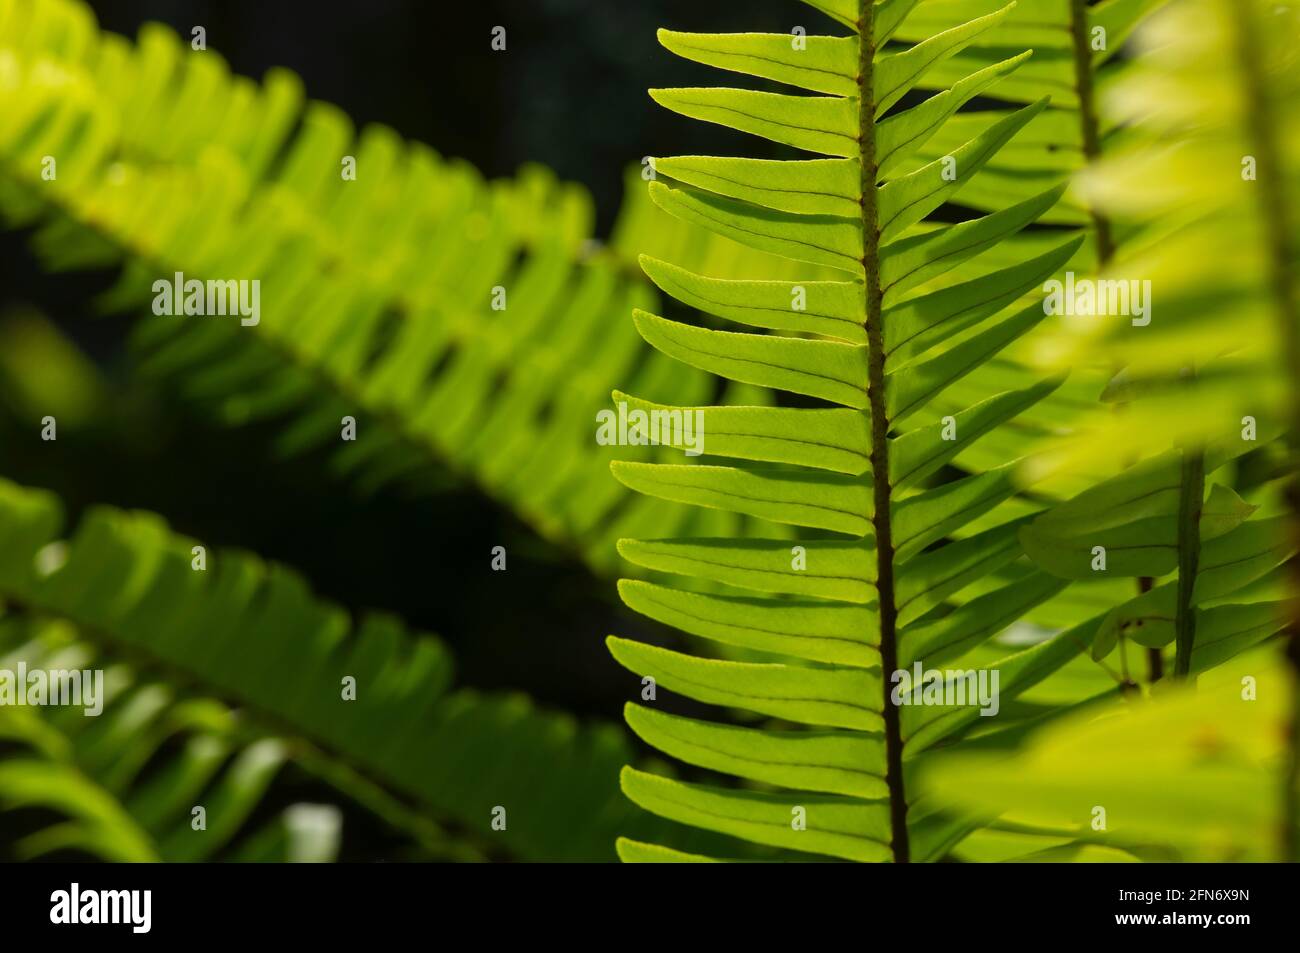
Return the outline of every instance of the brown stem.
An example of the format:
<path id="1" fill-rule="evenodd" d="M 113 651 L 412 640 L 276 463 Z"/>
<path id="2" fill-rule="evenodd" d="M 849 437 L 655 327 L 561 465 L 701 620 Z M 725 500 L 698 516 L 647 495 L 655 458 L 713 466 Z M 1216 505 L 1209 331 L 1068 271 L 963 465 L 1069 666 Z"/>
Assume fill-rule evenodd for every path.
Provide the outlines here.
<path id="1" fill-rule="evenodd" d="M 1205 489 L 1204 456 L 1199 449 L 1185 448 L 1183 454 L 1178 521 L 1178 583 L 1175 625 L 1176 656 L 1174 674 L 1176 679 L 1185 680 L 1190 678 L 1191 660 L 1195 637 L 1195 609 L 1192 598 L 1199 565 L 1200 545 L 1200 523 Z"/>
<path id="2" fill-rule="evenodd" d="M 1153 684 L 1161 679 L 1164 674 L 1163 654 L 1161 648 L 1148 648 L 1146 654 L 1148 677 L 1148 684 Z M 1144 594 L 1152 589 L 1154 585 L 1154 579 L 1150 577 L 1139 577 L 1137 581 L 1139 594 Z"/>
<path id="3" fill-rule="evenodd" d="M 1101 157 L 1100 128 L 1097 111 L 1087 17 L 1087 0 L 1071 0 L 1071 32 L 1076 93 L 1079 99 L 1080 121 L 1084 154 L 1089 162 Z M 1115 256 L 1116 248 L 1109 220 L 1096 205 L 1090 205 L 1088 210 L 1095 236 L 1098 270 L 1105 268 Z M 1148 649 L 1146 653 L 1148 678 L 1148 683 L 1159 681 L 1164 675 L 1163 657 L 1160 649 Z M 1149 577 L 1138 578 L 1139 595 L 1152 589 L 1153 580 Z"/>
<path id="4" fill-rule="evenodd" d="M 1093 80 L 1092 58 L 1089 43 L 1086 0 L 1071 0 L 1071 33 L 1076 91 L 1078 95 L 1084 156 L 1091 162 L 1101 156 L 1100 135 Z M 1099 270 L 1111 261 L 1115 250 L 1109 219 L 1094 206 L 1089 206 L 1089 212 L 1096 239 L 1097 262 Z"/>
<path id="5" fill-rule="evenodd" d="M 1161 650 L 1157 648 L 1148 648 L 1146 653 L 1148 669 L 1148 683 L 1154 683 L 1160 680 L 1163 676 L 1163 655 Z"/>
<path id="6" fill-rule="evenodd" d="M 909 862 L 909 844 L 902 762 L 902 740 L 899 708 L 892 703 L 890 675 L 897 670 L 897 613 L 894 590 L 888 443 L 889 423 L 885 400 L 884 339 L 882 320 L 882 292 L 879 280 L 879 224 L 873 78 L 875 49 L 873 0 L 859 0 L 859 108 L 861 215 L 863 234 L 862 268 L 866 287 L 866 312 L 864 324 L 868 341 L 868 392 L 872 432 L 871 471 L 873 482 L 873 526 L 877 557 L 877 581 L 886 758 L 886 780 L 890 801 L 892 855 L 896 863 Z"/>

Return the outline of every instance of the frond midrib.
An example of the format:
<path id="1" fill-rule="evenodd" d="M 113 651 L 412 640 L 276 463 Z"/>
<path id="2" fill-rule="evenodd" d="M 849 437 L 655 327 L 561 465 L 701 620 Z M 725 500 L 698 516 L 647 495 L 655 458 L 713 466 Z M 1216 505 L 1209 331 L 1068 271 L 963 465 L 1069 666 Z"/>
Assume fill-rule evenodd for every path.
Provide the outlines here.
<path id="1" fill-rule="evenodd" d="M 907 863 L 909 856 L 906 803 L 903 778 L 901 721 L 898 708 L 891 703 L 889 674 L 897 669 L 897 615 L 893 573 L 894 551 L 892 537 L 888 442 L 889 422 L 886 406 L 885 351 L 882 317 L 883 294 L 879 279 L 880 226 L 877 190 L 878 167 L 875 136 L 874 65 L 876 50 L 874 35 L 874 0 L 859 0 L 859 69 L 858 74 L 860 170 L 863 241 L 862 275 L 866 284 L 865 327 L 867 336 L 868 384 L 872 445 L 870 470 L 873 476 L 874 512 L 871 517 L 876 543 L 880 641 L 886 757 L 886 781 L 889 793 L 893 860 Z"/>

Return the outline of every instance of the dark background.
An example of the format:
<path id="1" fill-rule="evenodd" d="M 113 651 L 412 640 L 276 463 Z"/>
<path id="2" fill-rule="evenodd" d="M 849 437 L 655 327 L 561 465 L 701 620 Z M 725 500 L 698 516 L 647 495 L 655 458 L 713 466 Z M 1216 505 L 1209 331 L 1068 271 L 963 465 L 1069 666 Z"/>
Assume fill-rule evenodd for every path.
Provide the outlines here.
<path id="1" fill-rule="evenodd" d="M 611 632 L 671 643 L 675 635 L 621 609 L 611 580 L 596 578 L 578 561 L 553 551 L 504 510 L 467 487 L 407 500 L 387 491 L 367 499 L 327 474 L 326 455 L 272 463 L 273 427 L 222 428 L 189 414 L 127 372 L 123 347 L 132 317 L 99 314 L 93 297 L 114 282 L 112 274 L 43 273 L 19 232 L 0 233 L 0 315 L 31 306 L 56 323 L 91 356 L 115 389 L 112 403 L 86 431 L 61 432 L 57 443 L 41 443 L 34 425 L 0 432 L 0 450 L 8 478 L 58 491 L 74 514 L 87 505 L 101 503 L 159 511 L 179 530 L 213 545 L 240 545 L 298 568 L 320 595 L 354 609 L 378 608 L 397 612 L 414 627 L 437 633 L 454 646 L 463 685 L 523 690 L 552 707 L 618 720 L 622 704 L 639 689 L 639 680 L 610 660 L 602 639 Z M 219 52 L 236 72 L 258 79 L 271 66 L 286 66 L 302 76 L 309 96 L 339 105 L 359 127 L 374 121 L 475 165 L 488 176 L 510 176 L 524 162 L 540 162 L 592 190 L 598 210 L 598 235 L 606 236 L 619 208 L 626 166 L 649 154 L 778 154 L 768 142 L 672 114 L 649 99 L 648 86 L 727 85 L 730 75 L 681 60 L 657 45 L 656 27 L 703 31 L 844 32 L 796 0 L 718 4 L 687 0 L 489 0 L 457 5 L 429 0 L 168 2 L 164 0 L 102 0 L 92 3 L 104 28 L 133 37 L 143 22 L 158 19 L 188 39 L 193 25 L 205 26 L 208 49 Z M 489 550 L 500 543 L 510 551 L 507 574 L 489 571 Z M 491 30 L 498 24 L 507 28 L 507 51 L 490 50 Z"/>

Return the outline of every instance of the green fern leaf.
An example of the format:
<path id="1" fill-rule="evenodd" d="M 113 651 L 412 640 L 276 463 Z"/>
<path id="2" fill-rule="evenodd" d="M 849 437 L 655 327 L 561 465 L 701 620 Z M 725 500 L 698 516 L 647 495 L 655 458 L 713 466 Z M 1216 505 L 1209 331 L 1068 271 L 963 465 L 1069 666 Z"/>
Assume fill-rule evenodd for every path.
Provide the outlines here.
<path id="1" fill-rule="evenodd" d="M 891 174 L 966 101 L 1028 61 L 1014 56 L 953 79 L 948 90 L 909 108 L 890 108 L 1008 16 L 1009 6 L 896 51 L 857 38 L 790 37 L 659 34 L 664 46 L 689 58 L 830 95 L 803 96 L 724 89 L 651 91 L 667 108 L 832 158 L 780 161 L 694 157 L 655 159 L 655 180 L 648 193 L 666 211 L 760 251 L 802 263 L 790 278 L 702 275 L 655 256 L 641 259 L 648 275 L 666 292 L 729 321 L 796 334 L 753 334 L 703 328 L 638 312 L 633 320 L 644 338 L 669 357 L 735 380 L 840 406 L 824 409 L 702 407 L 703 452 L 721 465 L 614 464 L 616 478 L 644 494 L 802 527 L 799 540 L 715 538 L 624 540 L 619 548 L 625 559 L 655 572 L 719 584 L 703 592 L 625 580 L 620 591 L 630 607 L 710 640 L 761 652 L 756 661 L 718 661 L 611 637 L 614 658 L 669 691 L 773 720 L 770 727 L 736 727 L 630 707 L 627 721 L 644 740 L 687 763 L 760 786 L 755 790 L 681 782 L 628 768 L 622 783 L 631 800 L 672 820 L 790 851 L 864 861 L 926 859 L 948 849 L 969 827 L 908 796 L 905 775 L 927 745 L 970 726 L 964 712 L 924 708 L 925 718 L 908 719 L 889 697 L 902 656 L 921 662 L 911 640 L 944 653 L 981 644 L 999 631 L 1000 607 L 1016 592 L 1021 605 L 1052 597 L 1062 586 L 1045 575 L 1036 589 L 1016 585 L 974 602 L 942 633 L 926 618 L 958 593 L 1021 557 L 1017 521 L 1002 520 L 963 539 L 962 531 L 1015 495 L 1013 455 L 982 474 L 943 483 L 932 477 L 969 442 L 1008 423 L 1055 391 L 1059 381 L 986 390 L 962 409 L 958 429 L 929 415 L 931 399 L 1033 329 L 1045 315 L 1039 303 L 987 320 L 1022 298 L 1073 249 L 1056 243 L 1022 265 L 985 258 L 1060 202 L 1060 185 L 967 223 L 937 225 L 921 219 L 954 195 L 1047 105 L 1042 100 L 972 135 L 954 154 L 962 174 L 946 176 L 947 162 Z M 1062 637 L 1004 662 L 1003 698 L 1028 689 L 1079 653 L 1078 640 Z M 867 36 L 891 33 L 914 4 L 869 2 L 831 11 Z M 688 859 L 646 845 L 622 845 L 624 860 Z M 628 405 L 646 411 L 665 407 L 631 398 Z M 842 273 L 828 283 L 810 265 Z M 960 271 L 947 295 L 940 283 Z M 978 328 L 954 345 L 952 333 Z"/>

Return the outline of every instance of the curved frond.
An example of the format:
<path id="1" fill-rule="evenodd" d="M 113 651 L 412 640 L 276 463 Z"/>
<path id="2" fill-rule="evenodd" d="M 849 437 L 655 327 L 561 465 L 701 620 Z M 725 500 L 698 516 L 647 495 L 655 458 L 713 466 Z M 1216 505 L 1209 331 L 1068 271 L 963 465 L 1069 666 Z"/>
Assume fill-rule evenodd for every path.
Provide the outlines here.
<path id="1" fill-rule="evenodd" d="M 612 451 L 592 439 L 612 386 L 630 382 L 658 400 L 691 404 L 713 396 L 713 380 L 649 350 L 616 314 L 657 305 L 649 283 L 591 237 L 591 198 L 539 166 L 526 167 L 516 179 L 488 182 L 470 167 L 376 125 L 358 132 L 335 106 L 306 100 L 299 80 L 288 71 L 272 70 L 260 84 L 231 74 L 216 51 L 193 54 L 168 28 L 148 24 L 135 44 L 98 30 L 86 6 L 71 0 L 0 4 L 0 41 L 13 108 L 0 119 L 0 207 L 13 224 L 34 227 L 33 244 L 53 269 L 122 267 L 118 282 L 103 298 L 106 309 L 144 311 L 132 339 L 139 364 L 230 425 L 270 419 L 280 424 L 279 453 L 330 452 L 332 470 L 368 493 L 391 483 L 423 493 L 455 474 L 507 503 L 544 535 L 580 551 L 597 570 L 610 569 L 614 540 L 642 525 L 680 525 L 689 515 L 675 505 L 632 498 L 605 477 Z M 222 316 L 184 313 L 184 281 L 259 282 L 258 315 L 245 314 L 221 296 Z M 169 311 L 160 315 L 159 296 L 167 284 L 178 287 Z M 58 157 L 58 177 L 42 179 L 42 156 Z M 355 439 L 341 440 L 346 418 L 354 421 Z"/>

